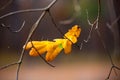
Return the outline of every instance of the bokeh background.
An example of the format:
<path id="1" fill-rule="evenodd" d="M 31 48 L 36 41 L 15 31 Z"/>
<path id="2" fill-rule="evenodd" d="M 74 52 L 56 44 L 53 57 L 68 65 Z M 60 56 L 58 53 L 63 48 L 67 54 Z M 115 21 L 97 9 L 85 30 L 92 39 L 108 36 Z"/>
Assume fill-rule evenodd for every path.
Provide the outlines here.
<path id="1" fill-rule="evenodd" d="M 21 69 L 20 70 L 19 79 L 22 80 L 76 80 L 105 80 L 105 79 L 108 75 L 111 65 L 109 58 L 100 41 L 100 40 L 95 31 L 94 30 L 88 43 L 84 44 L 82 50 L 80 50 L 76 45 L 73 45 L 71 54 L 67 55 L 64 54 L 64 52 L 61 52 L 59 56 L 52 62 L 51 63 L 57 67 L 53 68 L 47 65 L 41 58 L 37 57 L 33 57 L 29 56 L 28 51 L 25 52 L 25 54 Z M 24 21 L 26 22 L 24 28 L 18 33 L 11 33 L 8 29 L 4 28 L 0 25 L 0 66 L 1 66 L 14 62 L 18 61 L 21 54 L 21 51 L 27 37 L 29 33 L 29 31 L 31 27 L 35 22 L 37 20 L 41 13 L 41 11 L 37 12 L 32 12 L 16 14 L 2 19 L 0 19 L 0 24 L 5 24 L 6 26 L 10 26 L 12 30 L 16 30 L 19 29 L 22 24 L 23 20 Z M 87 22 L 87 18 L 86 9 L 88 12 L 89 18 L 92 23 L 96 18 L 98 13 L 97 12 L 97 0 L 78 0 L 77 4 L 74 4 L 74 0 L 58 0 L 57 2 L 50 10 L 54 19 L 56 23 L 63 33 L 63 34 L 67 32 L 67 30 L 73 26 L 73 25 L 77 24 L 81 27 L 82 31 L 80 36 L 78 39 L 77 45 L 80 45 L 88 36 L 90 27 Z M 100 32 L 105 43 L 109 51 L 112 56 L 115 65 L 119 66 L 120 60 L 120 21 L 119 19 L 116 23 L 115 20 L 119 18 L 120 11 L 119 4 L 120 6 L 120 1 L 116 0 L 101 0 L 102 4 L 101 11 L 101 17 L 99 26 Z M 51 4 L 52 0 L 13 0 L 10 5 L 9 5 L 4 8 L 1 8 L 10 0 L 0 0 L 0 16 L 1 16 L 10 12 L 17 11 L 17 10 L 30 9 L 41 8 L 46 7 L 50 2 Z M 57 30 L 52 22 L 50 17 L 48 13 L 43 19 L 32 37 L 33 40 L 52 40 L 56 38 L 61 38 L 62 34 Z M 16 74 L 17 66 L 12 66 L 10 67 L 0 71 L 0 80 L 15 80 Z M 118 75 L 116 75 L 113 70 L 110 80 L 114 79 L 115 80 L 119 80 L 120 72 L 120 71 L 116 70 L 117 74 Z M 73 8 L 77 5 L 80 9 L 77 13 L 76 13 L 75 9 Z M 70 20 L 73 19 L 70 23 L 65 24 L 61 23 L 67 20 Z M 114 25 L 110 27 L 107 26 L 107 24 L 111 24 L 114 23 Z M 72 18 L 71 18 L 75 13 L 76 17 Z"/>

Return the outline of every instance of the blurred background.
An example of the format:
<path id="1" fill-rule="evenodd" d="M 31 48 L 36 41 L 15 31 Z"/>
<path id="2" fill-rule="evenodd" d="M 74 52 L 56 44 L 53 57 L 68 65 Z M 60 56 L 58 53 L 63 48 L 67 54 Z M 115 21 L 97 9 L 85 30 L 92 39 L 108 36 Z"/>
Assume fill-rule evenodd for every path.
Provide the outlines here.
<path id="1" fill-rule="evenodd" d="M 26 51 L 20 72 L 20 80 L 74 80 L 104 80 L 108 75 L 111 65 L 109 58 L 100 40 L 100 39 L 95 31 L 94 30 L 88 43 L 84 44 L 81 51 L 76 45 L 73 45 L 71 54 L 67 55 L 64 54 L 64 52 L 61 52 L 52 63 L 52 64 L 56 66 L 55 68 L 52 68 L 45 63 L 40 57 L 33 57 L 29 56 L 28 51 Z M 17 14 L 0 19 L 0 66 L 2 66 L 13 62 L 17 62 L 18 61 L 21 54 L 21 51 L 24 44 L 30 31 L 31 27 L 42 13 L 43 12 L 40 11 L 36 12 L 30 12 Z M 88 11 L 89 19 L 93 23 L 96 18 L 98 13 L 97 12 L 98 7 L 96 6 L 98 5 L 97 0 L 58 0 L 55 4 L 50 10 L 51 13 L 56 23 L 63 33 L 63 34 L 74 25 L 76 24 L 80 26 L 82 30 L 80 37 L 78 39 L 77 45 L 79 45 L 88 37 L 90 26 L 88 25 L 87 18 L 86 10 Z M 115 64 L 115 65 L 119 66 L 120 60 L 120 22 L 119 18 L 120 12 L 120 1 L 116 0 L 101 0 L 101 16 L 99 25 L 99 29 L 103 39 L 110 53 Z M 21 10 L 30 9 L 43 8 L 50 4 L 53 0 L 0 0 L 0 16 L 4 15 L 10 12 Z M 32 40 L 52 40 L 56 38 L 62 38 L 62 34 L 57 30 L 52 22 L 50 17 L 48 13 L 42 20 L 39 25 L 32 37 Z M 15 80 L 17 66 L 12 66 L 10 67 L 0 71 L 0 80 Z M 24 21 L 26 22 L 23 29 L 18 33 L 14 33 L 10 32 L 7 28 L 3 28 L 1 24 L 3 24 L 10 27 L 14 31 L 18 30 L 21 26 L 23 22 Z M 119 76 L 120 71 L 116 70 L 116 71 L 118 75 L 116 76 L 113 70 L 110 79 L 111 80 L 113 79 L 118 80 L 120 75 Z M 10 3 L 9 5 L 5 6 L 8 2 Z M 108 24 L 113 26 L 107 26 Z"/>

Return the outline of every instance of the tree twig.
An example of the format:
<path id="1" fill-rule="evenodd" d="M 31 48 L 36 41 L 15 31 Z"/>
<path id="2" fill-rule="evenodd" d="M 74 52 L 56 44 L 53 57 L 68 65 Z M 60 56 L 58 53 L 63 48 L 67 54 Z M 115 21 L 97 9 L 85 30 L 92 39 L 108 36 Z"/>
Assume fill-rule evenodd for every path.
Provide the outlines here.
<path id="1" fill-rule="evenodd" d="M 23 21 L 23 22 L 19 29 L 14 31 L 15 30 L 12 30 L 10 26 L 6 26 L 6 25 L 2 23 L 1 26 L 3 28 L 7 28 L 10 32 L 14 33 L 18 33 L 18 32 L 22 31 L 23 28 L 25 24 L 25 21 Z"/>
<path id="2" fill-rule="evenodd" d="M 43 55 L 40 55 L 39 51 L 38 51 L 34 45 L 33 46 L 32 40 L 30 41 L 32 45 L 32 49 L 33 47 L 41 59 L 42 58 L 49 66 L 54 67 L 55 67 L 55 66 L 46 61 L 44 57 L 41 56 Z"/>
<path id="3" fill-rule="evenodd" d="M 112 66 L 111 67 L 108 75 L 106 79 L 108 80 L 110 77 L 113 69 L 115 73 L 116 73 L 115 69 L 120 70 L 120 68 L 116 66 L 115 65 L 113 62 L 112 57 L 108 49 L 107 48 L 105 43 L 98 28 L 99 28 L 99 22 L 100 24 L 99 20 L 100 22 L 101 10 L 101 0 L 98 0 L 98 14 L 96 20 L 92 23 L 90 22 L 88 17 L 88 13 L 86 10 L 87 16 L 87 20 L 89 25 L 91 26 L 90 31 L 86 40 L 84 40 L 84 42 L 80 45 L 84 45 L 83 44 L 88 42 L 91 37 L 93 30 L 95 30 L 96 31 L 99 38 L 102 44 L 104 49 L 108 55 L 109 58 Z M 117 21 L 119 19 L 118 17 Z M 116 22 L 115 20 L 114 24 Z M 113 24 L 112 23 L 112 25 L 113 25 Z"/>
<path id="4" fill-rule="evenodd" d="M 53 0 L 48 6 L 42 9 L 38 9 L 41 11 L 42 10 L 43 11 L 36 22 L 35 22 L 31 28 L 31 29 L 25 43 L 25 48 L 28 42 L 31 38 L 38 26 L 38 25 L 44 17 L 46 14 L 47 10 L 51 8 L 57 1 L 58 0 Z M 8 67 L 13 65 L 18 64 L 17 70 L 16 79 L 17 80 L 19 79 L 19 73 L 21 66 L 24 56 L 25 49 L 23 47 L 21 54 L 21 55 L 18 62 L 17 62 L 13 64 L 13 63 L 9 65 L 5 66 L 4 65 L 1 69 L 0 67 L 0 71 L 2 69 L 4 69 Z M 35 11 L 37 10 L 22 10 L 20 11 L 12 12 L 2 16 L 0 18 L 1 19 L 14 14 L 25 12 Z M 44 60 L 45 62 L 50 65 L 47 61 L 46 62 L 44 58 Z M 43 59 L 43 58 L 42 57 L 42 59 Z M 52 65 L 51 64 L 51 66 L 52 66 Z"/>
<path id="5" fill-rule="evenodd" d="M 8 6 L 14 1 L 12 0 L 8 0 L 6 4 L 1 7 L 0 6 L 0 10 L 2 10 L 6 8 Z"/>
<path id="6" fill-rule="evenodd" d="M 48 6 L 44 8 L 32 9 L 21 10 L 8 13 L 2 16 L 0 16 L 0 19 L 13 15 L 21 13 L 32 12 L 44 11 L 52 7 L 52 4 L 53 6 L 56 1 L 57 0 L 55 0 L 53 0 Z"/>
<path id="7" fill-rule="evenodd" d="M 14 65 L 17 65 L 18 63 L 19 62 L 16 62 L 9 64 L 2 67 L 0 67 L 0 70 L 2 70 Z"/>

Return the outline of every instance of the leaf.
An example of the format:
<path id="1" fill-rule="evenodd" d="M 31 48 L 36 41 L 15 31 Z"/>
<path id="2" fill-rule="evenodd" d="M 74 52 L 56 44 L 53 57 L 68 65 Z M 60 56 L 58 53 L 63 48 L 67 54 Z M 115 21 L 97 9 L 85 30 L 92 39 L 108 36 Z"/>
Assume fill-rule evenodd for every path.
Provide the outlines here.
<path id="1" fill-rule="evenodd" d="M 77 25 L 76 25 L 71 28 L 73 29 L 69 29 L 69 30 L 64 36 L 64 38 L 68 38 L 72 43 L 76 43 L 77 42 L 77 38 L 78 38 L 81 32 L 81 28 Z"/>
<path id="2" fill-rule="evenodd" d="M 32 56 L 38 56 L 40 54 L 41 55 L 45 53 L 46 53 L 45 59 L 48 61 L 53 61 L 60 52 L 64 49 L 64 53 L 67 54 L 69 54 L 71 52 L 72 48 L 72 44 L 76 43 L 77 42 L 77 38 L 78 38 L 81 32 L 81 29 L 77 26 L 79 25 L 76 25 L 71 28 L 73 29 L 69 29 L 67 33 L 65 33 L 64 38 L 61 38 L 53 39 L 53 41 L 46 41 L 48 40 L 42 41 L 32 41 L 28 42 L 26 46 L 24 44 L 23 48 L 27 50 L 30 49 L 29 55 Z"/>

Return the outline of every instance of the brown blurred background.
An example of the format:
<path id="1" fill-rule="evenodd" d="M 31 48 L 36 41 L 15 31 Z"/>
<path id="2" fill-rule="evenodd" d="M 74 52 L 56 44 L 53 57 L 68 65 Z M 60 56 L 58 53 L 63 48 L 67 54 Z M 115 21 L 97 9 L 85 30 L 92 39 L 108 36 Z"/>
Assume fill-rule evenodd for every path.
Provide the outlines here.
<path id="1" fill-rule="evenodd" d="M 62 52 L 52 63 L 57 67 L 53 68 L 52 68 L 46 64 L 43 60 L 38 57 L 31 57 L 28 55 L 28 51 L 25 52 L 25 55 L 20 72 L 20 80 L 74 80 L 104 80 L 107 76 L 109 72 L 111 64 L 107 54 L 103 47 L 102 42 L 101 44 L 100 40 L 95 31 L 94 31 L 91 37 L 91 38 L 87 44 L 84 44 L 82 50 L 81 50 L 75 45 L 73 45 L 73 47 L 72 51 L 70 55 L 66 55 Z M 2 19 L 0 19 L 0 24 L 5 24 L 6 26 L 10 26 L 12 30 L 16 30 L 19 29 L 25 19 L 26 22 L 24 28 L 18 33 L 11 33 L 8 29 L 1 27 L 0 28 L 0 66 L 11 63 L 12 62 L 18 61 L 21 53 L 22 47 L 24 45 L 25 41 L 27 38 L 29 31 L 31 27 L 35 22 L 37 20 L 41 13 L 41 11 L 37 12 L 32 12 L 16 14 Z M 86 8 L 88 11 L 89 17 L 91 22 L 92 22 L 96 19 L 97 15 L 97 0 L 79 0 L 78 3 L 80 7 L 80 11 L 77 13 L 75 18 L 71 23 L 67 24 L 61 24 L 60 22 L 71 18 L 71 16 L 75 13 L 73 1 L 75 0 L 58 0 L 57 2 L 50 10 L 54 19 L 56 23 L 63 33 L 63 34 L 66 33 L 69 28 L 76 24 L 80 25 L 82 31 L 77 43 L 79 45 L 85 39 L 86 39 L 89 33 L 90 26 L 88 25 L 86 16 Z M 102 37 L 109 51 L 112 56 L 114 63 L 118 66 L 119 66 L 120 60 L 120 20 L 119 20 L 115 23 L 113 22 L 119 17 L 120 11 L 120 1 L 118 0 L 101 0 L 102 4 L 101 10 L 101 17 L 99 26 Z M 47 6 L 52 0 L 13 0 L 10 5 L 7 6 L 3 9 L 2 7 L 10 0 L 0 0 L 0 16 L 1 16 L 10 12 L 16 11 L 18 10 L 29 9 L 42 8 Z M 47 13 L 44 18 L 40 23 L 37 29 L 32 37 L 33 40 L 52 40 L 55 38 L 59 38 L 63 36 L 60 33 L 54 26 L 49 15 Z M 0 80 L 15 80 L 17 66 L 12 66 L 4 70 L 0 71 Z M 111 80 L 113 79 L 118 80 L 120 75 L 119 76 L 120 71 L 117 71 L 118 75 L 117 77 L 114 72 L 114 70 L 112 73 Z M 115 24 L 111 27 L 107 27 L 109 26 L 105 25 L 109 23 L 110 24 L 114 23 Z"/>

